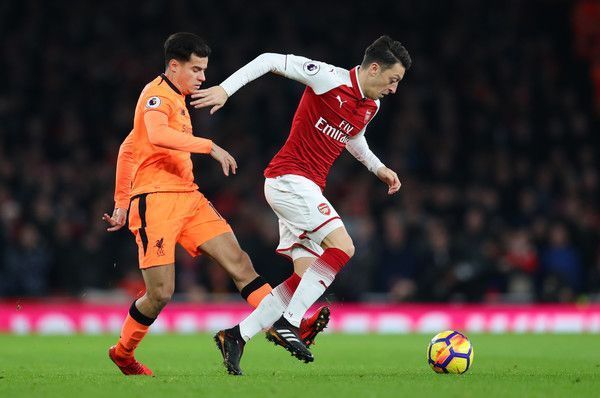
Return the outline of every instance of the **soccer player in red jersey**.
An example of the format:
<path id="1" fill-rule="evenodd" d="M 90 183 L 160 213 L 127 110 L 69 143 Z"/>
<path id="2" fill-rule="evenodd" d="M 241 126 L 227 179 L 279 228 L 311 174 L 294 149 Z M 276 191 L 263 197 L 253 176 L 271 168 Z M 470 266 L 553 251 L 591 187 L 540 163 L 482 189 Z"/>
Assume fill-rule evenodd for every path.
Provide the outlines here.
<path id="1" fill-rule="evenodd" d="M 210 49 L 203 40 L 194 34 L 181 32 L 172 35 L 164 42 L 166 71 L 146 85 L 139 98 L 135 111 L 133 129 L 121 145 L 117 161 L 115 207 L 112 217 L 105 213 L 103 218 L 109 225 L 108 231 L 113 232 L 123 227 L 129 210 L 129 228 L 134 235 L 138 245 L 139 263 L 146 287 L 144 295 L 133 302 L 123 325 L 119 341 L 109 349 L 109 357 L 125 375 L 153 375 L 152 371 L 135 359 L 134 352 L 151 325 L 171 298 L 175 285 L 174 256 L 176 242 L 180 244 L 193 256 L 205 253 L 215 260 L 230 274 L 243 297 L 255 308 L 271 291 L 271 286 L 256 273 L 248 256 L 240 247 L 230 226 L 197 188 L 192 170 L 191 153 L 209 154 L 220 163 L 225 176 L 236 172 L 237 164 L 232 156 L 210 140 L 194 136 L 189 113 L 184 98 L 204 83 Z M 326 326 L 328 319 L 328 308 L 303 321 L 304 334 L 313 337 Z"/>
<path id="2" fill-rule="evenodd" d="M 238 70 L 219 85 L 193 93 L 191 105 L 198 107 L 211 107 L 211 114 L 221 108 L 232 94 L 248 83 L 269 71 L 300 82 L 307 86 L 296 110 L 287 141 L 266 168 L 264 190 L 267 201 L 279 219 L 280 240 L 277 252 L 288 256 L 293 261 L 295 273 L 272 291 L 260 304 L 254 312 L 237 326 L 217 333 L 215 339 L 222 352 L 227 370 L 238 370 L 244 343 L 261 330 L 269 327 L 268 338 L 286 349 L 299 359 L 309 362 L 314 358 L 302 340 L 298 329 L 305 312 L 324 292 L 334 280 L 335 276 L 354 254 L 353 242 L 336 210 L 323 194 L 326 178 L 332 164 L 345 148 L 388 186 L 388 194 L 395 194 L 401 185 L 396 173 L 385 166 L 370 149 L 365 138 L 366 127 L 379 111 L 379 99 L 396 92 L 398 85 L 412 61 L 406 49 L 399 42 L 383 35 L 367 48 L 361 64 L 349 70 L 298 56 L 269 53 L 264 53 Z"/>

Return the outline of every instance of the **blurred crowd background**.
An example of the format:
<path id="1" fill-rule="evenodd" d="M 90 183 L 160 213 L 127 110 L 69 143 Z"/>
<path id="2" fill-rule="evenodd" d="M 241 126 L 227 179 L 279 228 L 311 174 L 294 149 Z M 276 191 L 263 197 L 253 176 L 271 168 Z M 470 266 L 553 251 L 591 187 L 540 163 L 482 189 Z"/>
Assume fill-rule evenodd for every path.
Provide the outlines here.
<path id="1" fill-rule="evenodd" d="M 383 33 L 404 43 L 414 61 L 396 95 L 386 98 L 366 134 L 372 150 L 402 178 L 401 192 L 389 198 L 386 187 L 346 152 L 334 165 L 325 193 L 341 215 L 356 245 L 356 254 L 327 295 L 330 300 L 365 300 L 454 302 L 600 301 L 600 189 L 599 185 L 600 45 L 600 6 L 598 1 L 415 1 L 341 3 L 213 1 L 76 2 L 23 0 L 0 3 L 0 72 L 4 78 L 0 92 L 0 298 L 61 298 L 119 300 L 137 294 L 144 287 L 137 266 L 137 250 L 130 232 L 107 233 L 100 215 L 112 212 L 116 157 L 119 145 L 131 128 L 135 104 L 143 86 L 164 70 L 162 43 L 171 32 L 190 31 L 205 37 L 212 48 L 206 86 L 214 85 L 262 52 L 293 53 L 348 68 L 360 63 L 365 48 Z M 249 253 L 258 271 L 274 285 L 291 273 L 291 264 L 274 253 L 278 238 L 276 219 L 263 197 L 263 169 L 285 140 L 303 85 L 271 74 L 243 88 L 213 117 L 205 110 L 193 112 L 195 134 L 213 139 L 237 158 L 239 174 L 225 179 L 217 163 L 205 156 L 194 156 L 196 178 L 201 190 L 230 222 L 243 248 Z M 177 260 L 176 299 L 196 301 L 230 300 L 236 291 L 226 274 L 206 257 L 193 259 L 180 250 Z"/>

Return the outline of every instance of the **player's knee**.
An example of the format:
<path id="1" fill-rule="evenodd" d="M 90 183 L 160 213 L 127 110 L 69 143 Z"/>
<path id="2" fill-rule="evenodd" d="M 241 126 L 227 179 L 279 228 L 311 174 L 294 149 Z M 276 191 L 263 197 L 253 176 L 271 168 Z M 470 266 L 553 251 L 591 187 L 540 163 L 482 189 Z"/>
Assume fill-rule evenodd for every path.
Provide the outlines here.
<path id="1" fill-rule="evenodd" d="M 171 299 L 172 297 L 172 293 L 166 292 L 161 292 L 157 297 L 157 298 L 155 302 L 157 308 L 161 309 L 165 307 Z"/>
<path id="2" fill-rule="evenodd" d="M 331 248 L 335 248 L 343 251 L 347 255 L 351 258 L 355 252 L 355 248 L 352 239 L 348 233 L 343 229 L 338 229 L 327 236 L 323 241 L 321 245 L 325 249 Z"/>
<path id="3" fill-rule="evenodd" d="M 353 257 L 355 252 L 355 248 L 352 242 L 348 243 L 350 244 L 342 245 L 344 246 L 340 249 L 343 251 L 351 258 Z"/>
<path id="4" fill-rule="evenodd" d="M 159 310 L 165 307 L 171 299 L 173 294 L 174 289 L 164 286 L 152 290 L 148 295 L 155 308 Z"/>
<path id="5" fill-rule="evenodd" d="M 355 252 L 355 248 L 352 239 L 349 235 L 346 235 L 345 237 L 338 242 L 338 248 L 348 255 L 351 259 L 353 256 Z"/>
<path id="6" fill-rule="evenodd" d="M 344 252 L 348 257 L 352 258 L 355 252 L 355 248 L 352 242 L 351 240 L 349 243 L 341 243 L 336 245 L 330 246 L 328 247 L 338 249 Z"/>

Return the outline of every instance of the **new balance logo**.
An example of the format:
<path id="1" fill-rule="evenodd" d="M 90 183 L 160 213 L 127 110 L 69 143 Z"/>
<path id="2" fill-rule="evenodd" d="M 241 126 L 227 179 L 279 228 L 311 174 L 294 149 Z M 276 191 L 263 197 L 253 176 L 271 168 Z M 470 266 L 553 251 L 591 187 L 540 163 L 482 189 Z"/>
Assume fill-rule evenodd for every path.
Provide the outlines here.
<path id="1" fill-rule="evenodd" d="M 343 101 L 340 95 L 337 95 L 336 98 L 338 100 L 340 108 L 342 108 L 343 104 L 348 101 L 346 100 Z"/>

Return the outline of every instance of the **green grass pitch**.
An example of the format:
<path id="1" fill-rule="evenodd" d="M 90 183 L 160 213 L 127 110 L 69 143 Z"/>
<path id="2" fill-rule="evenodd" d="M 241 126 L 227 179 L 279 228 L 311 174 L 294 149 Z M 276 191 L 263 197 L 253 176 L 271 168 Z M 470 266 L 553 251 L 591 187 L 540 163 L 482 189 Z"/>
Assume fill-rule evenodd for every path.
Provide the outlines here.
<path id="1" fill-rule="evenodd" d="M 333 334 L 320 336 L 313 350 L 316 360 L 311 364 L 301 363 L 279 347 L 271 345 L 259 335 L 247 345 L 242 362 L 244 377 L 228 376 L 221 363 L 221 357 L 209 334 L 196 335 L 149 335 L 138 350 L 137 357 L 155 371 L 156 377 L 124 377 L 107 357 L 107 348 L 116 341 L 116 336 L 22 336 L 0 335 L 0 397 L 143 397 L 257 397 L 350 398 L 373 397 L 598 397 L 600 389 L 600 337 L 593 335 L 510 335 L 470 334 L 475 351 L 474 366 L 465 375 L 440 375 L 433 372 L 426 363 L 426 349 L 430 335 L 345 335 Z"/>

